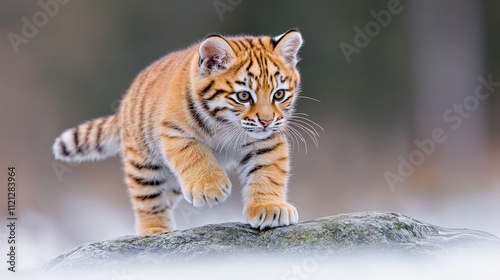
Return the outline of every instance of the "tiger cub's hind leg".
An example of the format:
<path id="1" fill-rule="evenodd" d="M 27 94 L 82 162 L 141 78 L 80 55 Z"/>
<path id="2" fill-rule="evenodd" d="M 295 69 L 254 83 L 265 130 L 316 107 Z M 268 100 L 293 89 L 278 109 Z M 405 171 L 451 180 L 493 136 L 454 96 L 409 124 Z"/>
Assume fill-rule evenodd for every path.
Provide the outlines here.
<path id="1" fill-rule="evenodd" d="M 173 218 L 173 211 L 180 197 L 181 193 L 180 189 L 174 176 L 170 173 L 166 167 L 161 164 L 156 164 L 135 158 L 130 156 L 124 157 L 125 173 L 125 179 L 135 214 L 137 233 L 142 235 L 149 234 L 155 234 L 170 231 L 175 229 L 175 222 Z"/>

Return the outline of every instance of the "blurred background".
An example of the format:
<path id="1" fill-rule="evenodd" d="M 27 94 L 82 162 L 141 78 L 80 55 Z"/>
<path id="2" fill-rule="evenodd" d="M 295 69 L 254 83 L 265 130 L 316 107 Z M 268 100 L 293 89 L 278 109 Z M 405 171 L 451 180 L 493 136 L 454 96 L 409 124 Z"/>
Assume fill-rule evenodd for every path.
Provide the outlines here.
<path id="1" fill-rule="evenodd" d="M 100 162 L 71 165 L 54 161 L 51 148 L 54 139 L 65 129 L 89 119 L 113 113 L 135 75 L 154 60 L 171 51 L 183 48 L 202 39 L 209 33 L 278 35 L 296 26 L 301 30 L 306 43 L 301 52 L 302 94 L 319 100 L 300 99 L 298 108 L 321 126 L 318 148 L 309 140 L 294 152 L 289 198 L 299 211 L 301 221 L 340 213 L 372 210 L 395 211 L 442 226 L 475 228 L 500 235 L 500 63 L 500 2 L 491 0 L 429 0 L 297 1 L 225 0 L 195 1 L 42 0 L 38 1 L 3 1 L 0 5 L 0 132 L 1 187 L 0 192 L 1 221 L 6 221 L 6 194 L 7 166 L 16 165 L 17 171 L 19 268 L 36 269 L 55 256 L 82 243 L 98 241 L 134 233 L 133 214 L 122 177 L 120 161 L 116 158 Z M 240 188 L 233 173 L 234 193 L 227 202 L 214 209 L 196 209 L 183 201 L 176 213 L 178 228 L 183 229 L 210 223 L 243 221 Z M 7 252 L 6 226 L 0 226 L 0 252 Z"/>

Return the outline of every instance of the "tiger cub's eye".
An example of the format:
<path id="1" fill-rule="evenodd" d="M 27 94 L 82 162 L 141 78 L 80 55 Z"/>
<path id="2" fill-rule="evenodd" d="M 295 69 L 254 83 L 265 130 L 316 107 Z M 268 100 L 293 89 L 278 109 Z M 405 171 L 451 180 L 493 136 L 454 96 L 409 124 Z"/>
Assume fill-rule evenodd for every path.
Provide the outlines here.
<path id="1" fill-rule="evenodd" d="M 252 100 L 251 95 L 249 92 L 245 91 L 241 91 L 236 94 L 237 99 L 242 103 L 246 103 L 251 101 Z"/>
<path id="2" fill-rule="evenodd" d="M 273 99 L 277 102 L 282 101 L 285 96 L 285 91 L 283 90 L 279 90 L 275 92 Z"/>

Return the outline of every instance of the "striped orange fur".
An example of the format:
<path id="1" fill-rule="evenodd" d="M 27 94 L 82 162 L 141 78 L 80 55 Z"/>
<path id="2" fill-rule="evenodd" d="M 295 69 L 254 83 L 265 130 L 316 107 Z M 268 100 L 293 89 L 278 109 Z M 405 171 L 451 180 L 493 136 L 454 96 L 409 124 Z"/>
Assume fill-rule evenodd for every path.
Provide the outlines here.
<path id="1" fill-rule="evenodd" d="M 296 66 L 298 59 L 297 54 L 302 44 L 302 37 L 298 30 L 291 30 L 277 37 L 260 36 L 225 37 L 218 35 L 210 35 L 201 42 L 183 50 L 171 53 L 153 63 L 138 75 L 121 102 L 118 112 L 114 115 L 93 120 L 66 131 L 57 139 L 53 147 L 55 157 L 60 160 L 69 161 L 98 160 L 121 153 L 126 181 L 136 217 L 137 230 L 139 234 L 153 234 L 169 231 L 175 228 L 172 212 L 181 195 L 196 207 L 215 206 L 223 202 L 231 194 L 231 184 L 225 170 L 236 169 L 243 186 L 244 214 L 251 226 L 258 228 L 277 227 L 296 223 L 298 219 L 297 209 L 287 202 L 286 195 L 289 170 L 289 144 L 283 132 L 293 113 L 300 85 L 300 77 Z"/>

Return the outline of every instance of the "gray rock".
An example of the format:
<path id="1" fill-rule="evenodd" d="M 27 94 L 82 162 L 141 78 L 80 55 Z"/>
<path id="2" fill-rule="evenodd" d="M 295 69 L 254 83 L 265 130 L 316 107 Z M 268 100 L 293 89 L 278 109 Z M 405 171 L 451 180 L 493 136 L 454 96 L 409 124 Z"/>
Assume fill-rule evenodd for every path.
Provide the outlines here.
<path id="1" fill-rule="evenodd" d="M 241 223 L 230 223 L 211 225 L 180 231 L 148 236 L 127 236 L 107 241 L 85 244 L 59 256 L 45 265 L 42 274 L 58 273 L 66 271 L 84 270 L 89 267 L 96 269 L 115 267 L 126 267 L 130 265 L 171 265 L 179 262 L 218 256 L 233 258 L 237 256 L 253 256 L 258 259 L 263 255 L 300 255 L 317 253 L 339 255 L 350 255 L 372 250 L 389 254 L 434 255 L 454 250 L 479 246 L 500 246 L 500 239 L 491 234 L 479 231 L 466 229 L 448 229 L 428 224 L 396 213 L 365 212 L 361 213 L 343 214 L 304 222 L 296 225 L 260 231 Z"/>

